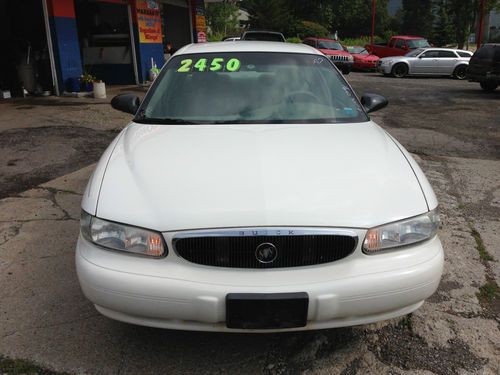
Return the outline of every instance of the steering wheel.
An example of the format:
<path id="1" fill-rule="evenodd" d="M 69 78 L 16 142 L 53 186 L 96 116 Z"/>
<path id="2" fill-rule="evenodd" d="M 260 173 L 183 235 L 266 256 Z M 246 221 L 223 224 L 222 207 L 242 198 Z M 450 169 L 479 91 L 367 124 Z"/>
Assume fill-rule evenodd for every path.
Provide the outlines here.
<path id="1" fill-rule="evenodd" d="M 291 92 L 285 96 L 284 101 L 292 103 L 299 102 L 320 102 L 319 98 L 310 92 L 306 91 L 295 91 Z"/>

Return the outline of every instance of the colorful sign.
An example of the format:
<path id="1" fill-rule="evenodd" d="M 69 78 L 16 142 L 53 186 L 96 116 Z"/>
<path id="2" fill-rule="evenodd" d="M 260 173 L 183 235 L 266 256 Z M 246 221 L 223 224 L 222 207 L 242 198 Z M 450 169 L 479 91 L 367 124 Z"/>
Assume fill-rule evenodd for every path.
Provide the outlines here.
<path id="1" fill-rule="evenodd" d="M 162 43 L 162 28 L 160 10 L 158 2 L 154 0 L 136 0 L 136 5 L 137 21 L 139 32 L 139 39 L 140 43 Z"/>
<path id="2" fill-rule="evenodd" d="M 205 7 L 204 0 L 193 0 L 194 6 L 194 12 L 195 30 L 197 38 L 197 43 L 202 43 L 207 42 L 207 34 L 206 36 L 207 29 L 206 20 Z"/>

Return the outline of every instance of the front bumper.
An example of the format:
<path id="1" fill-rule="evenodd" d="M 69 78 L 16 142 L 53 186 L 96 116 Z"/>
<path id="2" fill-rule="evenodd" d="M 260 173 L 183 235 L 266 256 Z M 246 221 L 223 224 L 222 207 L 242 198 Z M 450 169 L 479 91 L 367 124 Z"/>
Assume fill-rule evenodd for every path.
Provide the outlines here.
<path id="1" fill-rule="evenodd" d="M 331 60 L 338 69 L 343 72 L 351 72 L 354 66 L 354 62 L 352 61 L 337 60 L 331 59 Z"/>
<path id="2" fill-rule="evenodd" d="M 102 314 L 117 320 L 140 325 L 172 329 L 229 332 L 269 332 L 286 330 L 237 330 L 227 328 L 225 322 L 225 298 L 228 293 L 283 293 L 306 292 L 309 296 L 308 324 L 304 327 L 290 329 L 286 331 L 320 329 L 365 324 L 397 317 L 414 311 L 437 289 L 443 269 L 443 252 L 441 244 L 437 237 L 412 248 L 373 256 L 363 255 L 359 244 L 354 254 L 340 261 L 320 266 L 268 270 L 229 269 L 201 266 L 189 263 L 172 253 L 164 259 L 149 259 L 121 254 L 103 250 L 79 237 L 76 254 L 77 273 L 83 292 Z"/>
<path id="3" fill-rule="evenodd" d="M 384 74 L 390 74 L 392 70 L 392 64 L 386 64 L 382 65 L 381 63 L 378 63 L 376 68 L 377 72 Z"/>

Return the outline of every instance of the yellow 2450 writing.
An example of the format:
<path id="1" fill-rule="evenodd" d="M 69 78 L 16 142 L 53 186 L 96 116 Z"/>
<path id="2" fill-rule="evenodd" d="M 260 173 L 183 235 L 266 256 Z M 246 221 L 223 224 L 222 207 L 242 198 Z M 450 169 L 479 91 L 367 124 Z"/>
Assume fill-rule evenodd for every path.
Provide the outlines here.
<path id="1" fill-rule="evenodd" d="M 201 58 L 195 62 L 191 59 L 186 59 L 181 61 L 180 66 L 177 70 L 177 72 L 186 73 L 193 71 L 197 71 L 201 72 L 210 71 L 215 72 L 224 70 L 230 72 L 235 72 L 240 70 L 241 64 L 240 60 L 233 58 L 230 59 L 226 62 L 224 58 L 213 58 L 209 65 L 209 60 L 205 58 Z"/>

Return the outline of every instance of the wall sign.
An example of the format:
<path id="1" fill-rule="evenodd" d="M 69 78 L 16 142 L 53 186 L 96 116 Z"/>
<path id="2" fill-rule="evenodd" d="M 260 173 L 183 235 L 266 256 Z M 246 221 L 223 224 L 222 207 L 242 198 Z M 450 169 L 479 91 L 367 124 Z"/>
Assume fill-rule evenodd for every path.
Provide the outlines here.
<path id="1" fill-rule="evenodd" d="M 154 0 L 136 0 L 136 6 L 137 20 L 139 32 L 139 39 L 140 43 L 162 43 L 162 31 L 160 9 L 158 2 Z"/>

